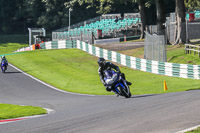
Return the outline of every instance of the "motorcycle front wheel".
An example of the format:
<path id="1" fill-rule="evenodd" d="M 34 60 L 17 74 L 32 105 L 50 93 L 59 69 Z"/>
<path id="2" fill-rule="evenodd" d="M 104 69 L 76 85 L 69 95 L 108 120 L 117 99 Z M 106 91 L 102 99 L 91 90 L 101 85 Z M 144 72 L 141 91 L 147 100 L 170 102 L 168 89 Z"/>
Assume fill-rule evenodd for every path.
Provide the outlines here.
<path id="1" fill-rule="evenodd" d="M 2 69 L 2 73 L 5 73 L 5 66 L 3 66 Z"/>
<path id="2" fill-rule="evenodd" d="M 128 91 L 129 88 L 124 89 L 122 86 L 119 86 L 119 88 L 123 96 L 127 97 L 125 98 L 130 98 L 131 97 L 131 93 L 129 89 Z"/>

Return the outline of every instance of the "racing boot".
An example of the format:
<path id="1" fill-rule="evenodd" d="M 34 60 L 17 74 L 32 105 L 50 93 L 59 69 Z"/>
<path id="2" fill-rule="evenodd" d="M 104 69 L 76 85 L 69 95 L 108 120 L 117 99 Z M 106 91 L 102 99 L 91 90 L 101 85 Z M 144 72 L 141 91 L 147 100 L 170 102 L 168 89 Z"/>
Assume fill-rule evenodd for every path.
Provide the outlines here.
<path id="1" fill-rule="evenodd" d="M 132 85 L 132 83 L 127 81 L 126 80 L 127 85 L 130 85 L 128 86 Z"/>

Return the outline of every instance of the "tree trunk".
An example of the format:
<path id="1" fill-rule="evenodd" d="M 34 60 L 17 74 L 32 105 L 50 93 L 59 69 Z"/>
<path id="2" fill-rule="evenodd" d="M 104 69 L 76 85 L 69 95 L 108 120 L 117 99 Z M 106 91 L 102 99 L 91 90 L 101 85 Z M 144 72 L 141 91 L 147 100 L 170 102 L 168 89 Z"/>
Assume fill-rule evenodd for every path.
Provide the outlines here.
<path id="1" fill-rule="evenodd" d="M 1 9 L 1 14 L 2 20 L 0 21 L 4 21 L 5 17 L 5 15 L 3 5 L 3 1 L 2 0 L 0 1 Z"/>
<path id="2" fill-rule="evenodd" d="M 176 36 L 174 45 L 182 43 L 185 43 L 186 41 L 186 33 L 185 18 L 185 9 L 184 0 L 176 0 L 176 27 L 175 32 L 176 30 L 175 36 Z"/>
<path id="3" fill-rule="evenodd" d="M 165 11 L 165 9 L 164 0 L 156 0 L 157 14 L 157 30 L 158 34 L 163 34 L 161 35 L 165 34 L 165 25 L 164 24 L 166 20 Z"/>
<path id="4" fill-rule="evenodd" d="M 141 35 L 140 39 L 143 39 L 144 37 L 144 32 L 146 28 L 146 20 L 145 7 L 145 0 L 139 0 L 138 2 L 140 15 L 141 17 Z"/>

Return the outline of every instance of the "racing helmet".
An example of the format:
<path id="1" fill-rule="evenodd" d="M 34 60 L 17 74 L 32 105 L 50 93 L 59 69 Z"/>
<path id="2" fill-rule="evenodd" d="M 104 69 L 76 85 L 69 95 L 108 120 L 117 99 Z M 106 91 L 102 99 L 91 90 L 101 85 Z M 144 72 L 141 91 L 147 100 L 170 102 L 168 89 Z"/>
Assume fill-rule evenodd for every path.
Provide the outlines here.
<path id="1" fill-rule="evenodd" d="M 98 62 L 99 66 L 102 67 L 106 65 L 106 60 L 105 59 L 100 57 L 97 62 Z"/>

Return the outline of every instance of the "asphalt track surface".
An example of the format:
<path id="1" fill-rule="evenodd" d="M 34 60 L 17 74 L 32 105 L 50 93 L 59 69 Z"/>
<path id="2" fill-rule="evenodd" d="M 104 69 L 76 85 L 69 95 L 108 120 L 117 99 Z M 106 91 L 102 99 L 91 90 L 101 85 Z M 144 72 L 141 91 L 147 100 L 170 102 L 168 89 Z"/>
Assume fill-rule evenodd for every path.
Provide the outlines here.
<path id="1" fill-rule="evenodd" d="M 63 93 L 48 87 L 36 81 L 11 67 L 9 67 L 7 73 L 5 74 L 0 73 L 0 103 L 38 106 L 55 110 L 55 113 L 50 114 L 40 117 L 2 124 L 0 124 L 0 133 L 172 133 L 191 127 L 195 126 L 200 124 L 200 90 L 196 90 L 183 92 L 154 95 L 134 95 L 128 99 L 122 97 L 108 96 L 87 96 Z"/>
<path id="2" fill-rule="evenodd" d="M 144 42 L 127 42 L 123 43 L 111 43 L 99 44 L 95 45 L 98 46 L 98 47 L 113 51 L 121 51 L 133 49 L 137 48 L 144 47 Z"/>

